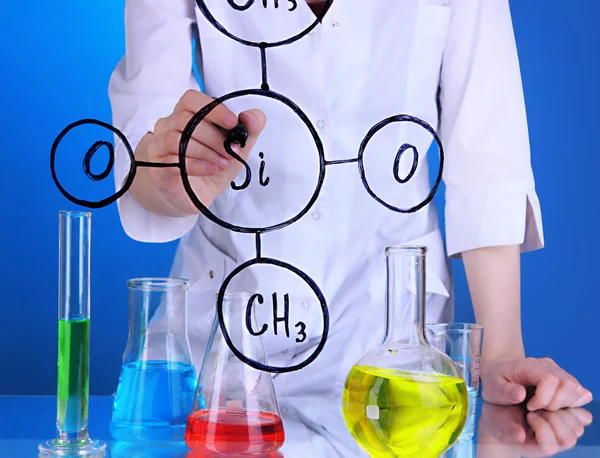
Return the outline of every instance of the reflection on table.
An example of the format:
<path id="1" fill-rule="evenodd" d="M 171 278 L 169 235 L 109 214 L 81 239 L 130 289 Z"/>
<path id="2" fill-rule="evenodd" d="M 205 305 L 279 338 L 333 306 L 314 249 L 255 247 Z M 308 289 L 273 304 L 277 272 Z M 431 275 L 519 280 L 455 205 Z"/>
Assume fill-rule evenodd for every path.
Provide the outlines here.
<path id="1" fill-rule="evenodd" d="M 478 421 L 474 440 L 459 442 L 441 457 L 446 458 L 495 458 L 542 457 L 552 456 L 559 452 L 576 449 L 578 457 L 600 457 L 600 435 L 594 432 L 593 411 L 600 413 L 600 404 L 593 404 L 584 409 L 566 409 L 555 412 L 527 413 L 522 406 L 503 407 L 484 403 L 478 413 Z M 305 457 L 369 457 L 366 453 L 357 446 L 347 429 L 339 412 L 339 401 L 333 398 L 327 399 L 299 399 L 283 404 L 286 408 L 282 410 L 288 439 L 281 451 L 286 458 Z"/>
<path id="2" fill-rule="evenodd" d="M 565 409 L 553 412 L 542 411 L 536 412 L 528 412 L 520 407 L 504 407 L 487 404 L 483 404 L 479 424 L 479 431 L 477 439 L 477 458 L 517 458 L 522 456 L 531 457 L 546 457 L 577 448 L 577 457 L 600 456 L 600 438 L 592 426 L 593 418 L 592 410 L 599 411 L 597 403 L 584 408 Z"/>
<path id="3" fill-rule="evenodd" d="M 506 407 L 484 404 L 480 407 L 474 441 L 458 442 L 441 458 L 507 458 L 560 456 L 583 458 L 600 457 L 600 403 L 594 403 L 582 409 L 567 409 L 556 412 L 527 413 L 522 407 Z M 284 422 L 286 439 L 281 451 L 261 458 L 368 458 L 367 454 L 356 444 L 346 427 L 341 412 L 341 399 L 332 397 L 300 397 L 278 400 Z M 56 401 L 52 396 L 28 397 L 6 397 L 0 397 L 0 458 L 20 458 L 37 457 L 37 444 L 48 437 L 54 429 Z M 90 401 L 90 429 L 94 437 L 108 441 L 109 445 L 106 457 L 126 458 L 217 458 L 194 454 L 183 444 L 137 446 L 122 442 L 111 441 L 108 429 L 112 401 L 111 397 L 92 397 Z M 594 413 L 598 418 L 594 423 Z"/>

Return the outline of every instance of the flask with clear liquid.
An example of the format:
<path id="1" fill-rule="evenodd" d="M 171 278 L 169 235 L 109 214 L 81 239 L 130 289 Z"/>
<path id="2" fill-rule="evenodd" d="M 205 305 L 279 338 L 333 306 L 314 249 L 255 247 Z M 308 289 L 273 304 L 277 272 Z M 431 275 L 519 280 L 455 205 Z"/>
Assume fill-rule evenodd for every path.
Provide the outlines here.
<path id="1" fill-rule="evenodd" d="M 230 456 L 270 456 L 281 448 L 285 439 L 283 423 L 276 398 L 271 374 L 254 368 L 241 361 L 228 347 L 216 314 L 199 377 L 193 409 L 189 417 L 185 437 L 186 445 L 199 456 L 225 455 Z M 267 365 L 266 353 L 261 337 L 250 333 L 248 329 L 258 329 L 253 313 L 248 313 L 248 305 L 253 302 L 253 293 L 241 292 L 229 292 L 224 295 L 223 304 L 224 325 L 233 345 L 246 357 L 259 363 Z"/>
<path id="2" fill-rule="evenodd" d="M 347 427 L 359 445 L 374 458 L 436 458 L 450 448 L 460 435 L 468 416 L 468 397 L 466 384 L 454 362 L 445 354 L 429 345 L 425 332 L 425 274 L 426 248 L 417 246 L 387 248 L 386 334 L 383 342 L 360 359 L 351 370 L 346 380 L 343 395 L 343 413 Z"/>
<path id="3" fill-rule="evenodd" d="M 130 309 L 128 341 L 113 407 L 110 425 L 110 433 L 116 440 L 131 443 L 137 443 L 183 441 L 187 418 L 192 407 L 196 383 L 196 379 L 187 332 L 187 280 L 171 278 L 142 278 L 128 281 Z"/>

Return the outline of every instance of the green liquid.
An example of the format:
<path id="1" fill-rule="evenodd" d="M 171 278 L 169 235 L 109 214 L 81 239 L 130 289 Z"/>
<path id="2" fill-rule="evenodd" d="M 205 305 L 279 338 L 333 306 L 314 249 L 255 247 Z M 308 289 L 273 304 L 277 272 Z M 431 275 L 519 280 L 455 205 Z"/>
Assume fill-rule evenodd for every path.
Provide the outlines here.
<path id="1" fill-rule="evenodd" d="M 58 406 L 57 425 L 60 431 L 67 433 L 76 433 L 87 427 L 88 417 L 89 382 L 89 351 L 90 323 L 88 319 L 81 319 L 77 320 L 59 320 L 58 327 L 58 381 L 57 394 Z"/>
<path id="2" fill-rule="evenodd" d="M 464 380 L 443 375 L 414 373 L 373 367 L 355 366 L 351 371 L 347 379 L 343 395 L 343 413 L 348 428 L 355 439 L 372 457 L 383 458 L 437 458 L 457 440 L 465 424 L 468 412 L 467 391 Z"/>

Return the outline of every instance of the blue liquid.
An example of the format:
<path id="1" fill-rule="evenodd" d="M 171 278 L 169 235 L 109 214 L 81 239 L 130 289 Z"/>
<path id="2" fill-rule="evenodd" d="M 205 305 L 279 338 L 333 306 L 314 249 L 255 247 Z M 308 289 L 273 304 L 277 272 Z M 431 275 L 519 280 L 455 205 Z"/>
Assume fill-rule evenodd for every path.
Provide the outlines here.
<path id="1" fill-rule="evenodd" d="M 135 444 L 119 441 L 115 441 L 112 445 L 110 453 L 111 458 L 185 458 L 188 456 L 189 450 L 185 444 L 177 442 L 160 444 L 155 443 Z"/>
<path id="2" fill-rule="evenodd" d="M 187 363 L 160 361 L 144 361 L 123 365 L 114 403 L 110 427 L 111 435 L 119 441 L 134 442 L 150 442 L 183 441 L 187 418 L 191 411 L 197 382 L 193 366 Z"/>

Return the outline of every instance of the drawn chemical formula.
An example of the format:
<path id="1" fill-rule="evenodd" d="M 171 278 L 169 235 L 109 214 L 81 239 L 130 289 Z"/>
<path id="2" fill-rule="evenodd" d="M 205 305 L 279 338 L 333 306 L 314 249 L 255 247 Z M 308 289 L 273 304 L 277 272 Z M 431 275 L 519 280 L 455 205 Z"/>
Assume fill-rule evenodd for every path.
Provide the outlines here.
<path id="1" fill-rule="evenodd" d="M 51 150 L 51 171 L 55 184 L 65 197 L 76 204 L 90 208 L 102 208 L 114 202 L 126 193 L 134 181 L 138 167 L 178 167 L 186 193 L 199 211 L 212 222 L 228 230 L 253 235 L 255 239 L 256 257 L 239 265 L 225 279 L 218 293 L 216 306 L 220 329 L 229 348 L 242 362 L 256 369 L 273 373 L 283 373 L 297 371 L 312 363 L 322 351 L 326 343 L 329 330 L 329 314 L 326 300 L 319 286 L 301 270 L 283 261 L 263 256 L 261 238 L 269 232 L 283 229 L 302 218 L 313 206 L 319 196 L 328 168 L 336 165 L 357 163 L 364 189 L 378 202 L 395 213 L 413 213 L 428 205 L 434 197 L 441 182 L 444 160 L 444 150 L 440 139 L 435 130 L 426 122 L 410 115 L 402 114 L 386 118 L 375 125 L 368 131 L 360 145 L 357 156 L 341 160 L 330 161 L 326 159 L 323 144 L 314 126 L 298 105 L 288 98 L 270 89 L 267 68 L 267 49 L 275 47 L 288 45 L 301 39 L 317 26 L 331 6 L 333 0 L 328 0 L 323 13 L 309 26 L 296 35 L 285 40 L 276 42 L 254 42 L 235 36 L 216 20 L 207 6 L 205 0 L 196 0 L 197 5 L 204 16 L 216 29 L 241 45 L 260 48 L 262 79 L 261 88 L 251 88 L 230 93 L 217 98 L 196 113 L 184 130 L 179 147 L 179 160 L 175 163 L 157 163 L 136 161 L 132 148 L 124 134 L 111 125 L 92 119 L 78 121 L 66 127 L 55 140 Z M 319 160 L 319 169 L 316 187 L 306 206 L 297 214 L 289 219 L 267 227 L 250 227 L 234 225 L 217 217 L 202 203 L 193 190 L 186 168 L 186 153 L 194 131 L 203 120 L 219 105 L 233 99 L 246 96 L 256 96 L 268 98 L 286 105 L 304 124 L 312 137 Z M 242 272 L 255 266 L 269 266 L 286 270 L 301 279 L 312 291 L 321 307 L 323 322 L 321 338 L 313 353 L 302 362 L 292 366 L 269 366 L 249 358 L 240 352 L 233 343 L 226 328 L 223 312 L 223 300 L 230 284 Z M 368 181 L 364 165 L 365 151 L 370 141 L 381 129 L 393 123 L 411 123 L 421 127 L 431 134 L 437 143 L 440 159 L 439 171 L 430 192 L 422 202 L 410 208 L 400 208 L 389 203 L 375 194 Z M 55 170 L 56 153 L 60 143 L 71 130 L 85 124 L 97 125 L 109 130 L 124 144 L 130 159 L 130 171 L 121 188 L 112 195 L 97 202 L 79 199 L 68 192 L 60 183 Z M 290 332 L 289 311 L 291 298 L 289 293 L 277 294 L 261 294 L 257 292 L 250 299 L 246 308 L 246 329 L 252 336 L 259 337 L 268 331 L 270 325 L 264 322 L 260 329 L 253 329 L 251 323 L 253 308 L 270 301 L 273 308 L 272 330 L 276 336 L 281 322 L 288 338 L 294 335 Z M 88 150 L 84 157 L 83 166 L 85 173 L 91 180 L 98 181 L 108 177 L 114 164 L 114 146 L 108 142 L 96 142 Z M 419 152 L 413 144 L 405 143 L 398 149 L 392 169 L 395 181 L 400 184 L 407 184 L 416 172 L 419 161 Z M 224 145 L 226 152 L 244 165 L 243 181 L 230 183 L 235 192 L 244 192 L 251 183 L 253 173 L 248 163 L 231 149 L 233 144 L 244 146 L 249 135 L 244 126 L 240 124 L 227 133 Z M 233 9 L 244 12 L 250 8 L 287 8 L 292 13 L 297 10 L 296 0 L 261 0 L 262 5 L 256 0 L 226 0 Z M 108 165 L 101 173 L 92 173 L 90 164 L 92 157 L 101 148 L 107 148 L 109 155 Z M 273 178 L 268 175 L 265 154 L 257 152 L 261 160 L 258 172 L 259 185 L 267 187 Z M 303 343 L 306 338 L 306 324 L 298 321 L 294 326 L 296 330 L 296 343 Z M 412 156 L 412 164 L 406 176 L 400 176 L 399 165 L 404 155 Z M 283 306 L 283 317 L 279 314 Z"/>
<path id="2" fill-rule="evenodd" d="M 284 323 L 286 337 L 290 339 L 289 319 L 290 321 L 289 313 L 290 305 L 289 294 L 284 294 L 284 309 L 283 316 L 279 316 L 278 299 L 277 293 L 272 293 L 273 329 L 274 335 L 278 336 L 278 323 Z M 255 305 L 255 301 L 259 304 L 264 304 L 264 297 L 260 294 L 253 294 L 249 300 L 246 307 L 246 327 L 249 333 L 254 336 L 260 336 L 269 330 L 269 324 L 263 324 L 262 328 L 258 331 L 255 331 L 252 327 L 253 306 Z M 306 324 L 300 321 L 295 324 L 295 328 L 299 328 L 296 343 L 303 343 L 306 339 Z"/>
<path id="3" fill-rule="evenodd" d="M 243 1 L 238 2 L 235 0 L 227 0 L 230 6 L 234 9 L 239 11 L 243 11 L 247 10 L 255 4 L 255 0 L 248 0 L 242 5 Z M 262 0 L 262 5 L 265 9 L 271 6 L 276 9 L 280 7 L 280 0 Z M 288 11 L 295 11 L 298 5 L 297 0 L 282 0 L 282 3 L 288 3 Z"/>

